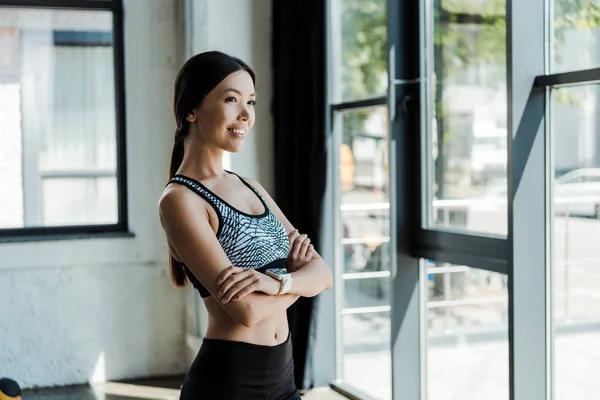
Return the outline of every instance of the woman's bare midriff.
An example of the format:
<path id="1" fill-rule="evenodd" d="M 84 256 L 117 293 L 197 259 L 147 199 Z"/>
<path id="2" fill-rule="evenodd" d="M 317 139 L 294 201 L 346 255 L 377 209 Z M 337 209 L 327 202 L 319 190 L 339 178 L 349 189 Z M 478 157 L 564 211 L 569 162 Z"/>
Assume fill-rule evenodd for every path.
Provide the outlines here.
<path id="1" fill-rule="evenodd" d="M 262 321 L 251 327 L 247 327 L 234 321 L 214 298 L 211 296 L 203 299 L 209 315 L 208 321 L 208 325 L 205 336 L 208 338 L 237 341 L 267 346 L 273 346 L 281 344 L 287 339 L 289 330 L 286 311 L 279 315 Z"/>

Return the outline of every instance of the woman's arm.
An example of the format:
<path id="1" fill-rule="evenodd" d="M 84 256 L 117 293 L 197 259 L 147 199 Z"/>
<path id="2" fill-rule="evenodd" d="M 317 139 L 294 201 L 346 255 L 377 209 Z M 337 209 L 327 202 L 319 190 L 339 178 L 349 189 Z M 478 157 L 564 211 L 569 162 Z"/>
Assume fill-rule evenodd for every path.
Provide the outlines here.
<path id="1" fill-rule="evenodd" d="M 160 200 L 159 205 L 160 220 L 169 242 L 175 249 L 181 260 L 216 299 L 218 291 L 217 278 L 231 263 L 217 239 L 208 219 L 208 215 L 202 199 L 194 193 L 182 188 L 175 187 L 167 191 Z M 297 295 L 290 295 L 274 297 L 259 293 L 252 293 L 237 302 L 219 303 L 230 317 L 235 321 L 245 326 L 250 327 L 267 318 L 281 314 L 297 300 Z"/>
<path id="2" fill-rule="evenodd" d="M 292 277 L 292 287 L 290 293 L 305 297 L 311 297 L 315 296 L 323 291 L 331 288 L 333 283 L 333 276 L 329 267 L 315 250 L 313 253 L 312 259 L 299 269 L 291 273 Z M 272 210 L 284 226 L 289 235 L 295 229 L 274 201 L 262 186 L 255 180 L 248 178 L 244 178 L 252 185 L 259 190 L 268 203 Z"/>
<path id="3" fill-rule="evenodd" d="M 315 254 L 310 261 L 299 269 L 291 273 L 292 279 L 292 285 L 289 293 L 299 295 L 305 297 L 312 297 L 317 295 L 323 291 L 331 289 L 332 285 L 332 275 L 330 269 L 321 257 L 317 254 Z"/>

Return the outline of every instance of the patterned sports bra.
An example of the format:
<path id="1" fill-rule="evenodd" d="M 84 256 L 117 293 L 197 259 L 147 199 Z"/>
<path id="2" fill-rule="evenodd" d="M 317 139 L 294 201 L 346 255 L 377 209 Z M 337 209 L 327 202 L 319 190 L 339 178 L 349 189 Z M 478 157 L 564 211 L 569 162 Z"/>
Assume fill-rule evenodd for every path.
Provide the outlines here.
<path id="1" fill-rule="evenodd" d="M 285 268 L 285 262 L 289 252 L 289 240 L 286 230 L 268 205 L 261 193 L 238 175 L 229 171 L 225 171 L 236 176 L 257 195 L 266 210 L 260 215 L 248 214 L 238 210 L 226 202 L 197 180 L 181 175 L 176 175 L 168 182 L 183 184 L 199 195 L 211 205 L 218 215 L 219 223 L 216 235 L 218 240 L 233 266 L 237 267 L 254 269 L 263 273 L 269 268 Z M 212 295 L 184 264 L 185 271 L 188 278 L 203 298 Z"/>

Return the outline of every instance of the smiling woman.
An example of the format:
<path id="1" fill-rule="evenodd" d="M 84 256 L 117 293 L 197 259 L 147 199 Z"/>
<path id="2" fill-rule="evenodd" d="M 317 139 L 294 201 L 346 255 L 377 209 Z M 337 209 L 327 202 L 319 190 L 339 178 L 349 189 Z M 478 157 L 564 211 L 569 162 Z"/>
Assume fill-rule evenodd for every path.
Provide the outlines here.
<path id="1" fill-rule="evenodd" d="M 223 169 L 223 152 L 240 152 L 255 120 L 255 75 L 251 68 L 241 60 L 219 52 L 209 52 L 194 56 L 183 65 L 175 84 L 175 115 L 177 124 L 170 172 L 172 177 L 159 202 L 160 219 L 171 251 L 171 273 L 175 286 L 185 286 L 188 279 L 199 292 L 210 316 L 202 346 L 189 371 L 182 387 L 181 399 L 258 399 L 275 398 L 285 400 L 300 399 L 295 386 L 291 336 L 286 311 L 300 296 L 311 297 L 332 286 L 332 276 L 330 270 L 313 248 L 307 236 L 299 234 L 259 183 Z"/>

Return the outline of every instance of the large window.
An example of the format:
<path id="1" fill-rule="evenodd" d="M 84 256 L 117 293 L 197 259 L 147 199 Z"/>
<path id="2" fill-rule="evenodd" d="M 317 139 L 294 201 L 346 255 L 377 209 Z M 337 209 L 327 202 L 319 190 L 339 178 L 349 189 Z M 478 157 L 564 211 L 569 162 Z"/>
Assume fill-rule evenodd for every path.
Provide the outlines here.
<path id="1" fill-rule="evenodd" d="M 582 400 L 600 397 L 600 387 L 595 376 L 589 372 L 600 368 L 600 354 L 596 345 L 600 337 L 600 305 L 598 295 L 600 291 L 600 254 L 595 238 L 600 237 L 600 90 L 598 85 L 581 85 L 598 82 L 600 76 L 600 2 L 577 2 L 566 0 L 552 0 L 553 15 L 546 23 L 552 39 L 547 67 L 553 75 L 549 79 L 549 95 L 546 101 L 550 155 L 548 172 L 549 192 L 550 228 L 547 233 L 551 244 L 551 267 L 548 273 L 553 284 L 551 289 L 552 325 L 551 333 L 553 374 L 550 378 L 554 383 L 552 389 L 556 400 Z"/>
<path id="2" fill-rule="evenodd" d="M 338 264 L 342 284 L 340 291 L 343 299 L 340 305 L 342 319 L 339 327 L 343 340 L 341 355 L 342 379 L 360 391 L 378 399 L 390 399 L 390 373 L 391 365 L 390 342 L 390 281 L 391 261 L 389 199 L 387 114 L 385 107 L 338 112 L 336 121 L 340 126 L 342 141 L 339 154 L 339 212 L 338 217 L 341 233 L 339 240 L 342 255 Z"/>
<path id="3" fill-rule="evenodd" d="M 390 230 L 390 185 L 388 119 L 385 94 L 387 89 L 386 57 L 387 51 L 386 0 L 332 0 L 330 4 L 330 68 L 332 78 L 329 89 L 333 131 L 335 180 L 336 261 L 337 359 L 337 385 L 358 395 L 378 399 L 391 399 L 390 303 L 391 249 Z"/>
<path id="4" fill-rule="evenodd" d="M 474 232 L 506 236 L 507 229 L 507 99 L 505 2 L 495 0 L 467 1 L 437 0 L 431 2 L 432 12 L 428 21 L 429 33 L 425 38 L 428 42 L 427 65 L 428 92 L 426 98 L 428 121 L 428 201 L 428 217 L 424 225 L 447 230 Z"/>
<path id="5" fill-rule="evenodd" d="M 551 131 L 554 165 L 552 204 L 554 208 L 553 229 L 553 251 L 554 305 L 555 391 L 557 400 L 580 400 L 600 397 L 600 387 L 595 376 L 589 372 L 600 368 L 600 349 L 595 345 L 600 339 L 600 252 L 596 241 L 600 236 L 600 127 L 598 117 L 600 110 L 597 85 L 555 89 L 552 94 L 551 113 Z"/>
<path id="6" fill-rule="evenodd" d="M 427 273 L 427 400 L 451 400 L 508 399 L 508 300 L 506 275 L 445 263 L 426 262 L 425 266 Z"/>
<path id="7" fill-rule="evenodd" d="M 41 8 L 41 2 L 20 1 L 9 7 L 5 1 L 0 7 L 0 103 L 0 193 L 0 237 L 57 234 L 81 234 L 126 230 L 126 203 L 125 188 L 122 30 L 121 1 L 61 2 L 65 8 Z"/>
<path id="8" fill-rule="evenodd" d="M 351 59 L 348 43 L 379 43 L 360 28 L 369 25 L 338 12 L 352 9 L 352 16 L 375 11 L 374 0 L 358 8 L 342 8 L 352 2 L 332 1 L 330 21 L 332 35 L 331 62 L 333 136 L 337 138 L 338 246 L 337 276 L 343 292 L 338 302 L 342 367 L 338 380 L 376 399 L 443 400 L 493 399 L 530 400 L 584 400 L 600 398 L 595 372 L 599 369 L 600 309 L 600 255 L 597 242 L 600 232 L 600 2 L 594 1 L 554 0 L 403 0 L 387 3 L 387 65 L 377 81 L 363 75 L 381 61 L 378 51 L 365 52 L 359 63 Z M 391 250 L 389 263 L 378 256 L 376 264 L 356 256 L 356 244 L 370 257 L 387 245 Z M 375 171 L 389 169 L 389 184 L 378 185 Z M 389 317 L 389 341 L 370 342 L 386 328 Z M 375 386 L 391 375 L 391 391 L 376 390 Z M 369 193 L 348 184 L 370 179 Z M 382 118 L 390 125 L 385 135 L 374 135 Z M 387 96 L 376 98 L 381 91 L 384 74 L 388 77 Z M 387 137 L 387 146 L 378 147 L 375 136 Z M 381 289 L 387 278 L 390 283 L 389 292 Z M 346 38 L 350 31 L 356 35 L 356 42 Z M 348 231 L 349 221 L 361 228 Z M 368 312 L 371 317 L 348 318 Z M 369 166 L 358 167 L 364 156 Z M 377 223 L 389 217 L 389 226 Z M 356 364 L 364 362 L 362 375 Z"/>
<path id="9" fill-rule="evenodd" d="M 408 205 L 403 212 L 409 214 L 417 212 L 421 217 L 412 228 L 417 239 L 409 250 L 424 259 L 420 264 L 424 271 L 415 283 L 423 293 L 421 344 L 424 349 L 420 399 L 430 400 L 509 399 L 509 261 L 506 238 L 509 232 L 508 191 L 509 166 L 507 45 L 506 0 L 461 1 L 447 0 L 423 0 L 419 12 L 421 19 L 420 76 L 421 90 L 413 94 L 422 96 L 416 116 L 406 115 L 407 122 L 421 129 L 420 143 L 410 148 L 421 156 L 400 165 L 410 170 L 415 163 L 421 167 L 421 178 L 417 185 L 407 186 L 404 196 L 417 189 L 422 195 L 416 206 Z M 402 394 L 401 388 L 395 393 Z"/>

